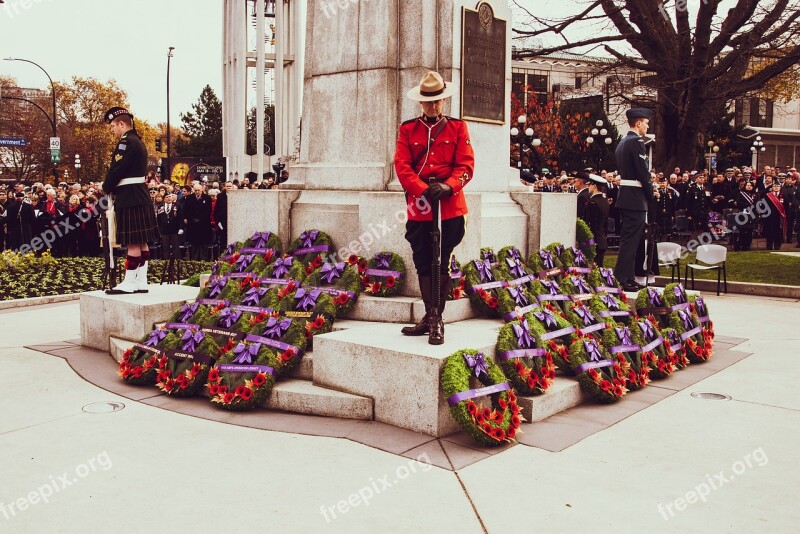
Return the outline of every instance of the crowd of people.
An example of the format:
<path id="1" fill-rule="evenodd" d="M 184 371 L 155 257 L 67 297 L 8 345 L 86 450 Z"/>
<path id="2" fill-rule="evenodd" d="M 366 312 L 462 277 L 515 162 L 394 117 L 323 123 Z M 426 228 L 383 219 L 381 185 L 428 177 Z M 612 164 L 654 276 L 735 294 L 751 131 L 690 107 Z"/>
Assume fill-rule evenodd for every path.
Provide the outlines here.
<path id="1" fill-rule="evenodd" d="M 751 250 L 753 235 L 766 237 L 767 249 L 778 250 L 783 243 L 797 243 L 797 236 L 800 229 L 800 175 L 795 167 L 787 165 L 783 168 L 767 166 L 759 173 L 748 167 L 732 167 L 722 172 L 684 171 L 676 167 L 672 173 L 651 172 L 651 180 L 655 201 L 649 212 L 649 223 L 653 225 L 659 241 L 672 240 L 677 235 L 697 234 L 712 228 L 730 231 L 735 230 L 732 242 L 734 251 Z M 542 177 L 523 176 L 523 182 L 538 192 L 580 193 L 589 183 L 585 180 L 562 171 L 559 177 L 546 172 Z M 619 229 L 619 213 L 614 204 L 619 188 L 620 177 L 618 173 L 602 171 L 598 174 L 605 180 L 603 191 L 610 207 L 609 216 L 614 222 L 606 227 Z M 735 214 L 746 211 L 757 214 L 742 224 L 745 218 L 736 219 Z M 578 211 L 581 216 L 588 197 L 579 203 Z M 764 209 L 756 211 L 758 201 L 763 202 Z"/>
<path id="2" fill-rule="evenodd" d="M 21 181 L 10 185 L 0 184 L 0 250 L 30 250 L 37 253 L 48 251 L 55 257 L 99 256 L 101 252 L 100 225 L 103 191 L 100 182 L 46 184 L 39 182 L 28 185 Z M 246 179 L 222 183 L 205 179 L 181 186 L 168 180 L 160 181 L 152 173 L 147 176 L 147 184 L 161 235 L 161 241 L 149 244 L 156 258 L 180 257 L 197 260 L 209 260 L 227 245 L 227 192 L 236 189 L 273 189 L 289 178 L 286 170 L 278 180 L 273 173 L 268 173 L 262 181 Z"/>

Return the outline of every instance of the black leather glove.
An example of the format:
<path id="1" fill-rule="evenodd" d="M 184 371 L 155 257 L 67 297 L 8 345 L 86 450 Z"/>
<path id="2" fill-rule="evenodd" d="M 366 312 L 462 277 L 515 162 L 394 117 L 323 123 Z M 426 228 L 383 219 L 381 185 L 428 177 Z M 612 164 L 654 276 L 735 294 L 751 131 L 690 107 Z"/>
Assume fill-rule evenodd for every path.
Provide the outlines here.
<path id="1" fill-rule="evenodd" d="M 439 200 L 443 198 L 447 198 L 453 194 L 453 189 L 448 185 L 443 183 L 433 182 L 423 194 L 423 195 L 430 200 Z"/>

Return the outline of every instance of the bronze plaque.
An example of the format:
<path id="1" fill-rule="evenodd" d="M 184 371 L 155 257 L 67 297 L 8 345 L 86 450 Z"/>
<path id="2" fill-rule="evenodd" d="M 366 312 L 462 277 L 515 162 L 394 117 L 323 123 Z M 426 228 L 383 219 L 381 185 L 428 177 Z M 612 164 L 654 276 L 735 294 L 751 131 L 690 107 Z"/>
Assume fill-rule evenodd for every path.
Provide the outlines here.
<path id="1" fill-rule="evenodd" d="M 502 124 L 506 122 L 505 97 L 506 37 L 507 21 L 494 17 L 494 12 L 488 3 L 480 2 L 475 11 L 464 7 L 462 14 L 462 48 L 461 119 Z"/>

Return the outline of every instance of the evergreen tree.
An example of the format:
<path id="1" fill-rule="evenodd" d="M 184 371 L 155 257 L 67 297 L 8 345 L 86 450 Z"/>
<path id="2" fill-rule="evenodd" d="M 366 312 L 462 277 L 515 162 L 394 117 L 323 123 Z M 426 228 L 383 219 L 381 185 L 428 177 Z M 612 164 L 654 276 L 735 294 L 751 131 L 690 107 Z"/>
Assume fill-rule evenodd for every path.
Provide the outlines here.
<path id="1" fill-rule="evenodd" d="M 178 138 L 175 143 L 176 155 L 186 157 L 222 157 L 222 104 L 211 87 L 206 85 L 201 93 L 198 103 L 192 105 L 193 112 L 181 113 L 180 115 L 184 130 L 188 139 Z"/>

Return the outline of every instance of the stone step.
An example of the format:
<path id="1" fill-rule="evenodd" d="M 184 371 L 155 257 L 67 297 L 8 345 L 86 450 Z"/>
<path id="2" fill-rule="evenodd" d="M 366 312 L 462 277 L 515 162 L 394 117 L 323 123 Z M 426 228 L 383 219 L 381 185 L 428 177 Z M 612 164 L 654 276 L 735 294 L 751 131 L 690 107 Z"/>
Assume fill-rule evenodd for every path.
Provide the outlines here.
<path id="1" fill-rule="evenodd" d="M 459 429 L 452 417 L 440 386 L 440 373 L 446 358 L 458 349 L 469 348 L 483 351 L 489 358 L 493 355 L 498 331 L 502 323 L 496 320 L 472 319 L 447 325 L 445 332 L 446 343 L 435 347 L 427 343 L 427 336 L 413 337 L 403 336 L 395 323 L 377 323 L 322 335 L 315 339 L 313 376 L 314 384 L 374 399 L 374 412 L 376 420 L 436 437 L 445 436 Z"/>
<path id="2" fill-rule="evenodd" d="M 411 324 L 418 322 L 425 315 L 424 302 L 417 297 L 398 296 L 390 297 L 378 297 L 362 294 L 355 305 L 345 318 L 363 321 Z M 478 318 L 467 297 L 452 301 L 447 301 L 443 315 L 444 323 L 453 323 L 469 319 Z"/>
<path id="3" fill-rule="evenodd" d="M 373 400 L 367 397 L 350 394 L 318 386 L 307 380 L 289 379 L 277 381 L 271 395 L 263 407 L 271 409 L 304 414 L 352 419 L 373 420 Z"/>
<path id="4" fill-rule="evenodd" d="M 135 342 L 113 337 L 109 337 L 109 350 L 112 357 L 119 363 L 122 359 L 123 353 L 129 348 L 131 348 L 135 343 Z"/>
<path id="5" fill-rule="evenodd" d="M 553 383 L 545 394 L 537 396 L 518 396 L 518 403 L 525 419 L 530 423 L 540 421 L 557 413 L 579 405 L 589 400 L 589 396 L 583 392 L 577 380 L 570 377 L 557 376 Z"/>

